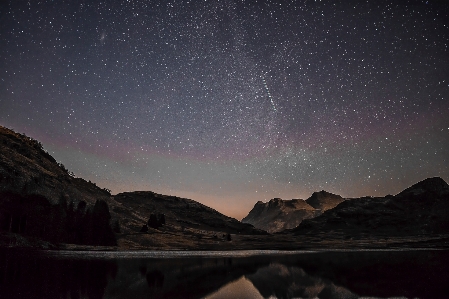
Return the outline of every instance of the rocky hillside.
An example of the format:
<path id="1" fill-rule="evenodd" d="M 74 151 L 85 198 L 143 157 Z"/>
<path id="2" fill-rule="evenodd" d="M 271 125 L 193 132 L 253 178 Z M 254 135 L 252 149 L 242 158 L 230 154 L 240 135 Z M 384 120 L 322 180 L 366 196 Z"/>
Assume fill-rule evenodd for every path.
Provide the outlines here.
<path id="1" fill-rule="evenodd" d="M 110 198 L 109 190 L 99 188 L 95 184 L 76 177 L 61 164 L 57 162 L 49 153 L 44 150 L 42 144 L 36 140 L 0 126 L 0 229 L 3 233 L 1 243 L 10 243 L 12 237 L 17 240 L 14 234 L 55 243 L 71 243 L 96 246 L 101 245 L 116 245 L 116 239 L 112 230 L 108 202 Z"/>
<path id="2" fill-rule="evenodd" d="M 266 203 L 258 201 L 254 207 L 245 218 L 242 219 L 242 222 L 251 224 L 260 229 L 273 233 L 279 232 L 288 229 L 296 228 L 303 220 L 313 218 L 319 216 L 323 212 L 336 206 L 344 200 L 341 196 L 324 191 L 319 192 L 314 192 L 311 197 L 306 200 L 299 199 L 285 200 L 278 198 L 273 199 Z"/>
<path id="3" fill-rule="evenodd" d="M 246 217 L 242 219 L 242 222 L 251 224 L 260 229 L 273 233 L 288 229 L 293 228 L 299 225 L 303 219 L 307 219 L 315 217 L 320 214 L 320 210 L 317 210 L 301 199 L 283 200 L 279 198 L 275 198 L 266 203 L 258 201 Z"/>
<path id="4" fill-rule="evenodd" d="M 113 198 L 115 204 L 113 211 L 122 216 L 122 224 L 127 227 L 130 231 L 138 231 L 148 220 L 151 214 L 165 214 L 166 226 L 176 230 L 182 231 L 188 229 L 220 232 L 238 234 L 266 234 L 266 232 L 256 229 L 252 225 L 243 223 L 233 218 L 224 215 L 213 209 L 193 200 L 174 196 L 163 195 L 147 191 L 138 191 L 117 194 Z"/>
<path id="5" fill-rule="evenodd" d="M 98 188 L 94 183 L 88 182 L 80 178 L 75 178 L 73 174 L 65 168 L 63 164 L 59 163 L 47 152 L 43 148 L 42 144 L 38 141 L 24 135 L 0 126 L 0 193 L 7 192 L 18 193 L 23 196 L 39 195 L 47 199 L 53 205 L 58 203 L 62 197 L 68 202 L 72 201 L 76 204 L 82 200 L 92 205 L 98 200 L 108 200 L 110 196 L 109 192 L 105 189 Z"/>
<path id="6" fill-rule="evenodd" d="M 351 239 L 363 238 L 367 236 L 391 237 L 398 236 L 415 236 L 433 234 L 444 234 L 449 232 L 449 186 L 444 180 L 438 177 L 426 179 L 406 189 L 395 196 L 377 197 L 368 197 L 346 200 L 334 208 L 313 219 L 304 220 L 298 227 L 292 230 L 297 235 L 343 235 Z"/>
<path id="7" fill-rule="evenodd" d="M 110 245 L 116 243 L 111 241 L 111 229 L 115 230 L 115 236 L 119 241 L 119 246 L 125 244 L 129 248 L 141 248 L 147 246 L 158 246 L 165 241 L 162 237 L 155 243 L 156 238 L 149 237 L 149 233 L 170 236 L 175 244 L 185 244 L 193 237 L 201 239 L 204 234 L 223 238 L 223 234 L 264 234 L 265 232 L 226 216 L 212 209 L 192 200 L 146 192 L 137 192 L 123 193 L 112 197 L 108 189 L 98 187 L 95 183 L 77 177 L 62 164 L 57 162 L 43 147 L 39 141 L 0 126 L 0 233 L 16 233 L 30 237 L 36 237 L 55 243 L 69 243 L 99 245 Z M 150 217 L 157 214 L 165 216 L 166 222 L 162 228 L 150 228 L 142 233 L 142 226 L 146 225 Z M 97 244 L 100 239 L 91 234 L 97 229 L 89 229 L 90 226 L 107 229 L 108 241 L 103 244 Z"/>

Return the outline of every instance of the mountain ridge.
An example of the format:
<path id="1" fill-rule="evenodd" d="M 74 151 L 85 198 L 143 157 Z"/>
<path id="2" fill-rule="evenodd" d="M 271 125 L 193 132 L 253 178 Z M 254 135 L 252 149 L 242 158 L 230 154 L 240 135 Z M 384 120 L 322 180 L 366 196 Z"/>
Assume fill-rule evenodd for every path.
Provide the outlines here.
<path id="1" fill-rule="evenodd" d="M 267 203 L 257 202 L 250 218 L 257 221 L 263 213 L 271 214 L 271 226 L 284 232 L 271 235 L 249 223 L 240 222 L 194 200 L 146 191 L 125 192 L 113 195 L 105 188 L 101 188 L 94 183 L 78 178 L 44 150 L 41 143 L 31 138 L 0 126 L 0 246 L 21 246 L 39 248 L 102 250 L 156 249 L 161 250 L 185 249 L 220 250 L 253 249 L 371 248 L 384 248 L 390 246 L 402 246 L 449 247 L 449 186 L 441 177 L 428 178 L 411 186 L 394 196 L 347 199 L 325 191 L 315 192 L 305 201 L 301 199 L 285 200 L 276 197 Z M 287 218 L 293 226 L 287 227 Z M 102 242 L 100 236 L 109 236 Z"/>
<path id="2" fill-rule="evenodd" d="M 291 230 L 295 235 L 312 234 L 342 234 L 350 238 L 357 238 L 369 236 L 403 236 L 417 234 L 443 234 L 449 232 L 449 186 L 441 177 L 434 177 L 426 179 L 415 184 L 394 196 L 390 195 L 383 197 L 366 197 L 347 200 L 334 208 L 326 211 L 316 218 L 303 221 L 299 226 Z"/>

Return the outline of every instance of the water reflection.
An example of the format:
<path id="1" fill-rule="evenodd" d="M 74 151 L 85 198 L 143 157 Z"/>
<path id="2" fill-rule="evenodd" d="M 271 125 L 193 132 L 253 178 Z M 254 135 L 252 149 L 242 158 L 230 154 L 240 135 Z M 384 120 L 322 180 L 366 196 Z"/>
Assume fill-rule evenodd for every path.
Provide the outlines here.
<path id="1" fill-rule="evenodd" d="M 250 299 L 264 299 L 264 298 L 259 291 L 253 284 L 251 281 L 244 276 L 243 276 L 237 280 L 227 284 L 215 292 L 205 297 L 205 299 L 225 299 L 229 298 Z"/>
<path id="2" fill-rule="evenodd" d="M 205 298 L 209 299 L 226 298 L 356 298 L 367 297 L 386 298 L 395 297 L 418 298 L 445 298 L 449 292 L 448 280 L 449 251 L 345 252 L 321 252 L 283 255 L 277 254 L 240 257 L 210 256 L 206 258 L 197 256 L 177 258 L 175 254 L 169 258 L 149 257 L 128 258 L 122 253 L 119 258 L 104 254 L 90 255 L 86 254 L 27 252 L 4 250 L 0 252 L 0 298 Z"/>
<path id="3" fill-rule="evenodd" d="M 275 297 L 278 298 L 357 298 L 359 297 L 343 287 L 335 285 L 332 281 L 318 277 L 312 276 L 308 274 L 302 269 L 298 267 L 289 267 L 279 263 L 275 263 L 265 267 L 259 268 L 256 273 L 248 276 L 248 278 L 260 292 L 263 298 Z"/>

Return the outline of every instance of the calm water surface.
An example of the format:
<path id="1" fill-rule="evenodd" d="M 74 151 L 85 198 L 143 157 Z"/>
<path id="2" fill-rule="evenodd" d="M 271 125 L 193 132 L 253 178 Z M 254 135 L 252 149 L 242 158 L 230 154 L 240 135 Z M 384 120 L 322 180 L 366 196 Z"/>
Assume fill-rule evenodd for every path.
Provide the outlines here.
<path id="1" fill-rule="evenodd" d="M 245 251 L 223 252 L 190 252 L 184 251 L 162 252 L 76 252 L 0 250 L 0 298 L 206 298 L 210 299 L 225 298 L 449 298 L 449 251 L 433 250 L 377 251 L 335 251 L 331 252 L 313 251 Z"/>

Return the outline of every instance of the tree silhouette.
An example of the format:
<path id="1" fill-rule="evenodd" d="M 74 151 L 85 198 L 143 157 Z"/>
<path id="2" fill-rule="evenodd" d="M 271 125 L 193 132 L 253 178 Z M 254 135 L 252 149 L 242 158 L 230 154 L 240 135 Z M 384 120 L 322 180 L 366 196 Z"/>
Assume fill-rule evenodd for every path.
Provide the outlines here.
<path id="1" fill-rule="evenodd" d="M 118 219 L 116 219 L 113 223 L 112 228 L 115 234 L 116 233 L 120 233 L 121 231 L 120 223 Z"/>
<path id="2" fill-rule="evenodd" d="M 57 204 L 53 205 L 47 198 L 37 195 L 22 196 L 18 194 L 5 192 L 0 192 L 0 196 L 3 200 L 0 204 L 0 230 L 6 231 L 39 238 L 56 244 L 61 243 L 83 244 L 90 245 L 106 245 L 104 246 L 116 245 L 116 239 L 110 223 L 111 216 L 109 212 L 109 207 L 105 201 L 98 200 L 93 207 L 87 208 L 86 202 L 80 201 L 75 208 L 75 204 L 72 200 L 67 204 L 67 196 L 60 196 Z M 118 221 L 115 226 L 116 231 L 120 231 Z"/>
<path id="3" fill-rule="evenodd" d="M 93 240 L 92 245 L 117 245 L 116 241 L 115 236 L 110 225 L 111 216 L 109 212 L 109 208 L 106 202 L 102 200 L 97 200 L 94 206 L 92 213 L 92 222 Z"/>
<path id="4" fill-rule="evenodd" d="M 154 214 L 150 214 L 150 215 L 149 219 L 147 223 L 148 227 L 150 227 L 156 229 L 159 227 L 158 222 L 157 216 Z"/>
<path id="5" fill-rule="evenodd" d="M 163 214 L 150 214 L 149 221 L 148 219 L 147 225 L 152 228 L 157 229 L 162 226 L 165 225 L 166 220 L 165 219 L 165 215 Z"/>
<path id="6" fill-rule="evenodd" d="M 161 226 L 165 225 L 166 221 L 165 223 L 165 215 L 163 214 L 158 214 L 158 222 L 160 225 Z"/>

